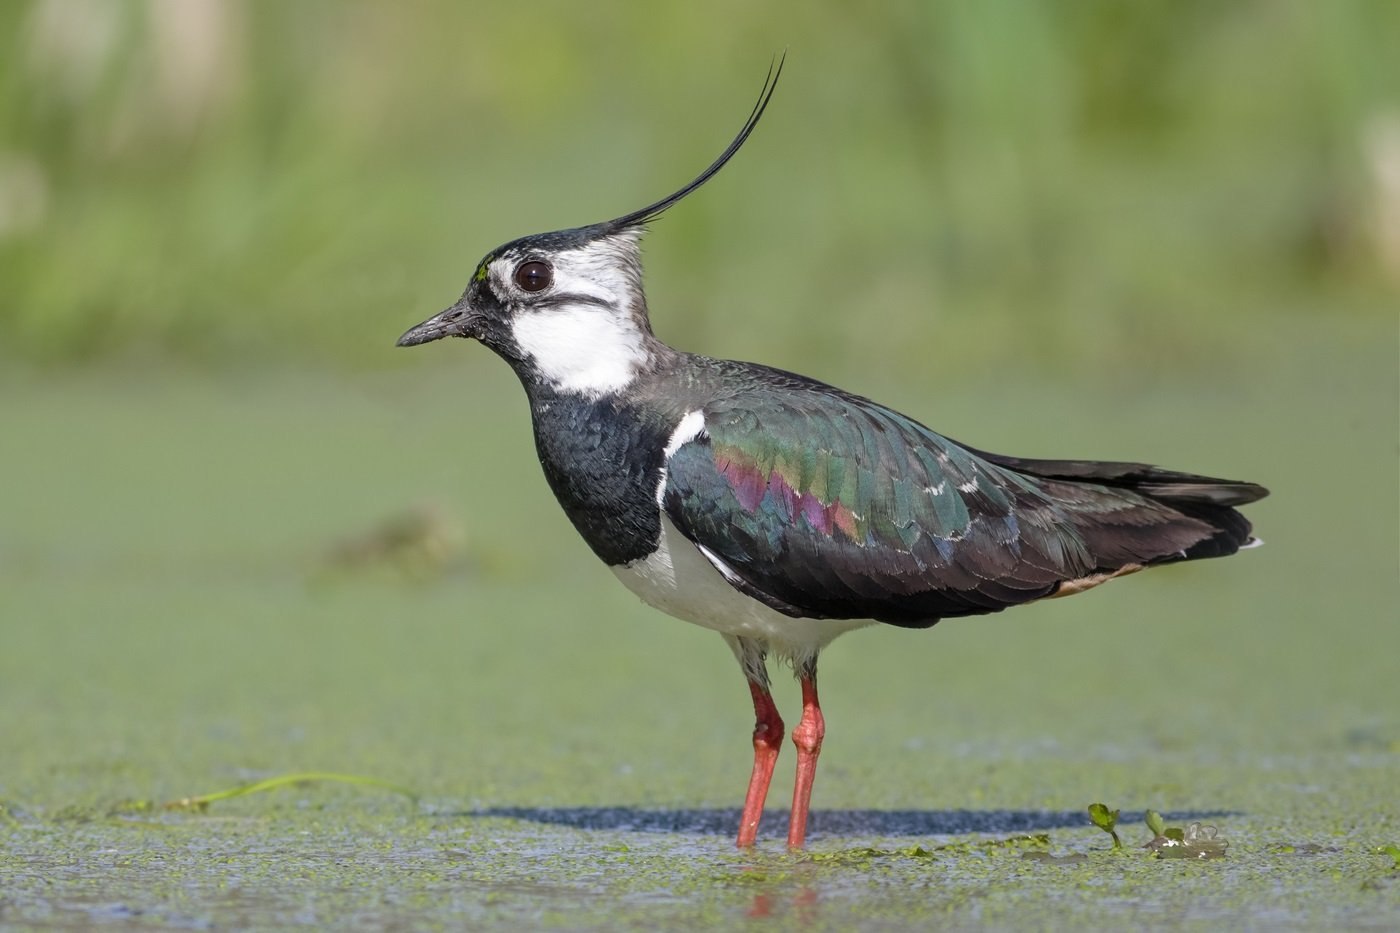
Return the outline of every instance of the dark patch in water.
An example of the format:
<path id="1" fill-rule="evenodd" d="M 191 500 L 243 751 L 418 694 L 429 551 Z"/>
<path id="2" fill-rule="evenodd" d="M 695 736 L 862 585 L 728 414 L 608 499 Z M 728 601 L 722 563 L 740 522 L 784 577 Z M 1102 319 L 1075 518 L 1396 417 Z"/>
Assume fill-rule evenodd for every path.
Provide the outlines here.
<path id="1" fill-rule="evenodd" d="M 812 811 L 808 828 L 815 835 L 858 835 L 903 836 L 958 835 L 973 833 L 1021 833 L 1092 825 L 1085 811 L 1007 810 L 895 810 L 841 809 Z M 731 835 L 737 830 L 739 810 L 724 808 L 650 809 L 621 806 L 613 807 L 495 807 L 469 811 L 464 817 L 507 818 L 588 830 Z M 1238 815 L 1228 811 L 1186 811 L 1166 815 L 1174 820 L 1187 821 Z M 785 816 L 773 812 L 765 822 L 763 836 L 786 833 Z M 1122 821 L 1142 821 L 1142 814 L 1127 814 Z"/>

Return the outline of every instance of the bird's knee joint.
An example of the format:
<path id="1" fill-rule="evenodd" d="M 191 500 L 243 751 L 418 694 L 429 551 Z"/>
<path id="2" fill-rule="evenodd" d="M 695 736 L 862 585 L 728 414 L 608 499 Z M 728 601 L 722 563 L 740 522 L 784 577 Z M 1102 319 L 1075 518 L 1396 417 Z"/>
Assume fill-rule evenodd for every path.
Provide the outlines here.
<path id="1" fill-rule="evenodd" d="M 785 734 L 784 725 L 781 721 L 771 721 L 759 720 L 755 725 L 753 733 L 753 740 L 755 748 L 775 749 L 779 746 Z"/>
<path id="2" fill-rule="evenodd" d="M 792 740 L 795 746 L 802 752 L 814 754 L 819 753 L 824 736 L 824 730 L 803 724 L 795 728 L 792 734 Z"/>

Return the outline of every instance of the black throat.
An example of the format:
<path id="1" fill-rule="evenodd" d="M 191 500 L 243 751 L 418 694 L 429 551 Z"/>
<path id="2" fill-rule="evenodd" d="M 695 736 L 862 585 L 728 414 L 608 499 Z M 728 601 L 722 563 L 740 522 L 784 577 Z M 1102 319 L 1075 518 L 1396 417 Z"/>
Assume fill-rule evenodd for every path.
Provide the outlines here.
<path id="1" fill-rule="evenodd" d="M 658 547 L 661 529 L 656 493 L 661 477 L 665 445 L 683 413 L 676 413 L 617 395 L 597 397 L 557 392 L 548 386 L 527 384 L 537 452 L 550 486 L 570 520 L 598 557 L 612 567 L 646 557 Z"/>

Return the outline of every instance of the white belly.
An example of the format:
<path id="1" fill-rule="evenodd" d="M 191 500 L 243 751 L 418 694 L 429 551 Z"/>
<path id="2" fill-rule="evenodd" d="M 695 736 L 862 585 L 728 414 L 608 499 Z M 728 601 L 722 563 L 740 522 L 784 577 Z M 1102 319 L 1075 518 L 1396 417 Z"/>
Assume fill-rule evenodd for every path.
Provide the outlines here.
<path id="1" fill-rule="evenodd" d="M 658 549 L 646 558 L 611 568 L 624 585 L 649 605 L 672 616 L 730 636 L 744 637 L 765 645 L 773 656 L 800 663 L 814 658 L 819 651 L 840 634 L 874 623 L 870 620 L 826 620 L 787 617 L 732 587 L 712 562 L 690 541 L 678 532 L 663 511 L 661 515 L 661 535 Z"/>

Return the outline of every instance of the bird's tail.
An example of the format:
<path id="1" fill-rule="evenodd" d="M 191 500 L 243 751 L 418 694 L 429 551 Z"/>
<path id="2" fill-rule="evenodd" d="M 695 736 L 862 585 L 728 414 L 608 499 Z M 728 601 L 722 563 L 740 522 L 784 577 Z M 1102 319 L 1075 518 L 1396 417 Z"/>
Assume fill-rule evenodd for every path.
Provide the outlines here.
<path id="1" fill-rule="evenodd" d="M 1081 529 L 1091 549 L 1112 566 L 1114 553 L 1136 553 L 1143 565 L 1224 556 L 1262 543 L 1252 533 L 1250 521 L 1235 508 L 1265 498 L 1269 490 L 1256 484 L 1167 470 L 1145 464 L 1122 462 L 1041 460 L 1010 457 L 978 451 L 977 455 L 1002 467 L 1042 480 L 1062 484 L 1071 502 L 1084 499 Z M 1134 495 L 1121 497 L 1119 502 L 1100 502 L 1106 493 L 1110 498 L 1120 490 Z M 1131 499 L 1146 500 L 1141 510 L 1131 508 Z M 1123 506 L 1122 511 L 1095 507 L 1099 504 Z"/>

